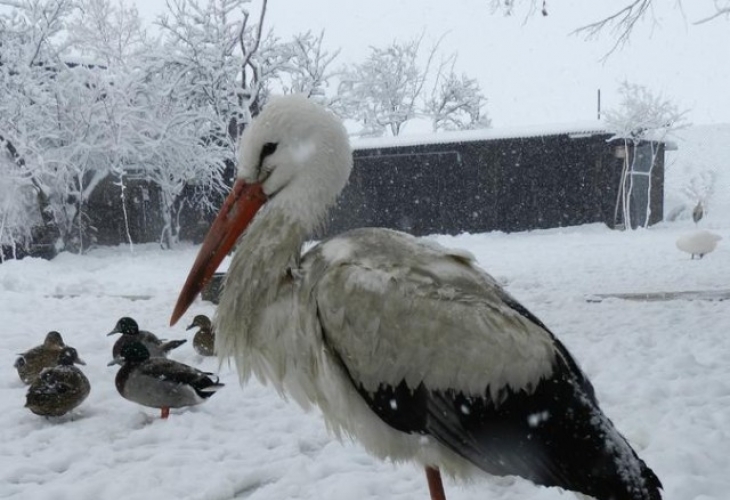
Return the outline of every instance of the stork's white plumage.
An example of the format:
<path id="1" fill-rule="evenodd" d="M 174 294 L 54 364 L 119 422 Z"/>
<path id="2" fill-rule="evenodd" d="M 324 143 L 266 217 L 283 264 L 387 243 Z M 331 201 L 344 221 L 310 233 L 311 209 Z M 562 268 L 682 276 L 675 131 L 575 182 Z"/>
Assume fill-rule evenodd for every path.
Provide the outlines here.
<path id="1" fill-rule="evenodd" d="M 494 475 L 518 475 L 539 484 L 578 491 L 601 500 L 660 500 L 661 483 L 600 410 L 592 387 L 567 350 L 540 321 L 516 301 L 468 256 L 399 232 L 382 229 L 357 229 L 323 241 L 302 255 L 302 245 L 320 223 L 346 183 L 353 162 L 346 132 L 338 118 L 299 95 L 274 99 L 243 134 L 236 183 L 205 240 L 173 313 L 173 323 L 181 316 L 241 234 L 218 307 L 216 349 L 220 357 L 233 356 L 243 381 L 254 375 L 306 406 L 317 405 L 335 435 L 356 437 L 373 455 L 397 461 L 414 460 L 426 467 L 432 498 L 443 498 L 438 469 L 462 478 L 481 470 Z"/>

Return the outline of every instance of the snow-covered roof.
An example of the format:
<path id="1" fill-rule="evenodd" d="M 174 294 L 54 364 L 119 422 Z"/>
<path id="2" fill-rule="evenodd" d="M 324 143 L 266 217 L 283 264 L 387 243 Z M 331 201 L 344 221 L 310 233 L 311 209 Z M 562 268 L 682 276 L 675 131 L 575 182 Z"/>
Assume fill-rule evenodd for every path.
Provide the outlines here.
<path id="1" fill-rule="evenodd" d="M 444 144 L 519 138 L 526 138 L 561 135 L 567 134 L 573 137 L 582 137 L 610 133 L 606 128 L 606 124 L 598 121 L 590 121 L 545 125 L 540 125 L 504 128 L 495 129 L 491 128 L 487 129 L 456 131 L 448 131 L 426 134 L 403 135 L 395 137 L 361 138 L 352 140 L 352 146 L 355 150 L 410 146 L 428 144 Z"/>

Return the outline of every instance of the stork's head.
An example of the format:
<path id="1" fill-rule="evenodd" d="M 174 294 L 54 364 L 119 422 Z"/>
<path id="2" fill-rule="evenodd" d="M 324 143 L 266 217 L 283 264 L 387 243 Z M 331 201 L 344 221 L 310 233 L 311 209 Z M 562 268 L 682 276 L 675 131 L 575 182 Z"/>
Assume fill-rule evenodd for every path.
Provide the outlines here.
<path id="1" fill-rule="evenodd" d="M 209 280 L 222 260 L 251 222 L 258 211 L 264 207 L 285 213 L 286 217 L 298 223 L 307 233 L 317 227 L 347 182 L 352 166 L 352 156 L 346 131 L 342 123 L 335 115 L 301 95 L 290 95 L 273 99 L 245 130 L 241 139 L 236 181 L 207 235 L 179 298 L 171 319 L 171 324 L 175 323 Z"/>
<path id="2" fill-rule="evenodd" d="M 242 181 L 249 185 L 259 184 L 268 201 L 275 201 L 279 205 L 291 203 L 297 205 L 297 215 L 306 220 L 312 210 L 323 210 L 332 203 L 347 182 L 352 164 L 352 157 L 346 132 L 340 120 L 330 112 L 301 95 L 291 95 L 273 99 L 245 131 L 240 142 L 237 174 L 238 182 Z M 322 214 L 311 214 L 316 218 Z"/>

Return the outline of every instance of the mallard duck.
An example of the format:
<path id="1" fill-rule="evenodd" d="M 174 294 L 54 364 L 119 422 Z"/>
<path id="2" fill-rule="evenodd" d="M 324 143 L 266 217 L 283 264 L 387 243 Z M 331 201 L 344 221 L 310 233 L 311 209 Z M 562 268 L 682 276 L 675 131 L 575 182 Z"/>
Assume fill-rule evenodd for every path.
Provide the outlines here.
<path id="1" fill-rule="evenodd" d="M 58 362 L 59 355 L 65 346 L 65 344 L 60 333 L 56 331 L 50 331 L 47 334 L 43 343 L 19 355 L 14 364 L 20 378 L 25 384 L 31 384 L 39 375 L 44 368 L 55 366 Z"/>
<path id="2" fill-rule="evenodd" d="M 112 352 L 112 357 L 119 358 L 123 346 L 131 342 L 141 342 L 147 349 L 151 357 L 166 357 L 169 352 L 188 341 L 185 339 L 168 341 L 160 338 L 148 331 L 140 330 L 136 321 L 130 317 L 122 317 L 118 321 L 112 331 L 106 335 L 109 336 L 121 333 L 122 335 L 114 344 Z"/>
<path id="3" fill-rule="evenodd" d="M 186 328 L 189 330 L 197 326 L 199 329 L 195 334 L 193 338 L 193 347 L 197 353 L 203 356 L 211 356 L 215 355 L 214 347 L 215 343 L 215 335 L 212 328 L 211 320 L 205 315 L 200 314 L 194 317 L 193 322 Z"/>
<path id="4" fill-rule="evenodd" d="M 123 345 L 119 356 L 108 365 L 122 364 L 115 378 L 115 385 L 121 396 L 136 403 L 161 410 L 161 418 L 166 419 L 169 415 L 170 408 L 178 408 L 201 404 L 209 398 L 218 390 L 224 386 L 213 373 L 204 372 L 182 363 L 162 357 L 150 357 L 150 353 L 142 343 L 135 341 Z"/>
<path id="5" fill-rule="evenodd" d="M 694 232 L 683 235 L 678 238 L 676 242 L 676 246 L 680 250 L 690 254 L 693 260 L 696 254 L 700 260 L 704 255 L 714 251 L 718 243 L 723 238 L 716 234 L 706 230 L 699 230 Z"/>
<path id="6" fill-rule="evenodd" d="M 58 356 L 58 364 L 44 369 L 29 387 L 26 397 L 26 407 L 35 414 L 43 416 L 62 416 L 78 406 L 86 399 L 90 392 L 90 384 L 87 378 L 80 369 L 76 367 L 73 363 L 85 364 L 78 356 L 76 349 L 69 347 L 63 347 Z"/>

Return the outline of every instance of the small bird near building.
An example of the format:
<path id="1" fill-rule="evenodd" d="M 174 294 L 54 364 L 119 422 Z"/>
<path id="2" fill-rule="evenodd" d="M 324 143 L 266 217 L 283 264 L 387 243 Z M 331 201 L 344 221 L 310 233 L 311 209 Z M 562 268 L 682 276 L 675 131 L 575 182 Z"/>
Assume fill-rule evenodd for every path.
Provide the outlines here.
<path id="1" fill-rule="evenodd" d="M 107 336 L 118 334 L 122 335 L 115 343 L 112 349 L 112 355 L 114 359 L 120 356 L 123 346 L 132 342 L 139 342 L 143 344 L 149 353 L 150 357 L 166 357 L 170 351 L 184 344 L 188 339 L 173 340 L 169 341 L 164 339 L 160 339 L 154 334 L 148 331 L 140 330 L 137 321 L 130 317 L 122 317 L 118 321 L 112 331 L 107 334 Z"/>
<path id="2" fill-rule="evenodd" d="M 14 364 L 19 377 L 26 384 L 30 384 L 39 376 L 43 369 L 55 366 L 58 364 L 59 355 L 66 346 L 60 333 L 56 331 L 49 331 L 46 336 L 43 343 L 19 355 Z"/>
<path id="3" fill-rule="evenodd" d="M 705 230 L 699 230 L 680 236 L 676 241 L 676 245 L 679 250 L 690 254 L 692 260 L 697 256 L 700 260 L 705 255 L 714 251 L 722 237 L 712 232 Z"/>
<path id="4" fill-rule="evenodd" d="M 704 214 L 704 209 L 702 201 L 700 200 L 694 208 L 692 212 L 692 218 L 696 225 L 703 218 Z"/>
<path id="5" fill-rule="evenodd" d="M 255 375 L 305 406 L 318 405 L 329 427 L 337 436 L 354 436 L 372 455 L 397 461 L 412 460 L 425 468 L 432 500 L 445 499 L 440 470 L 465 479 L 480 470 L 495 476 L 520 476 L 540 485 L 561 487 L 603 500 L 661 500 L 661 482 L 601 410 L 593 386 L 572 355 L 547 326 L 509 294 L 467 254 L 396 231 L 372 228 L 357 229 L 326 239 L 302 253 L 303 247 L 321 225 L 348 179 L 353 161 L 346 130 L 339 118 L 299 94 L 272 99 L 243 133 L 235 183 L 204 241 L 173 312 L 171 324 L 180 318 L 229 252 L 237 243 L 217 310 L 216 337 L 219 358 L 233 357 L 242 380 Z"/>
<path id="6" fill-rule="evenodd" d="M 196 327 L 200 329 L 195 334 L 193 338 L 193 346 L 195 351 L 202 356 L 215 356 L 215 336 L 213 330 L 211 321 L 208 316 L 200 314 L 195 316 L 192 322 L 187 328 L 188 331 Z"/>
<path id="7" fill-rule="evenodd" d="M 85 364 L 78 356 L 76 349 L 69 347 L 64 347 L 59 356 L 57 365 L 44 369 L 32 383 L 29 388 L 26 395 L 26 407 L 35 414 L 43 416 L 61 416 L 69 412 L 81 404 L 88 396 L 91 388 L 89 381 L 82 371 L 73 364 Z"/>
<path id="8" fill-rule="evenodd" d="M 115 385 L 120 395 L 126 399 L 147 407 L 159 408 L 163 419 L 167 419 L 171 408 L 179 408 L 201 404 L 213 395 L 218 390 L 224 386 L 214 374 L 202 371 L 182 363 L 162 357 L 150 357 L 149 352 L 141 342 L 129 342 L 121 348 L 120 356 L 110 362 L 109 366 L 116 364 L 122 364 L 115 378 Z"/>

